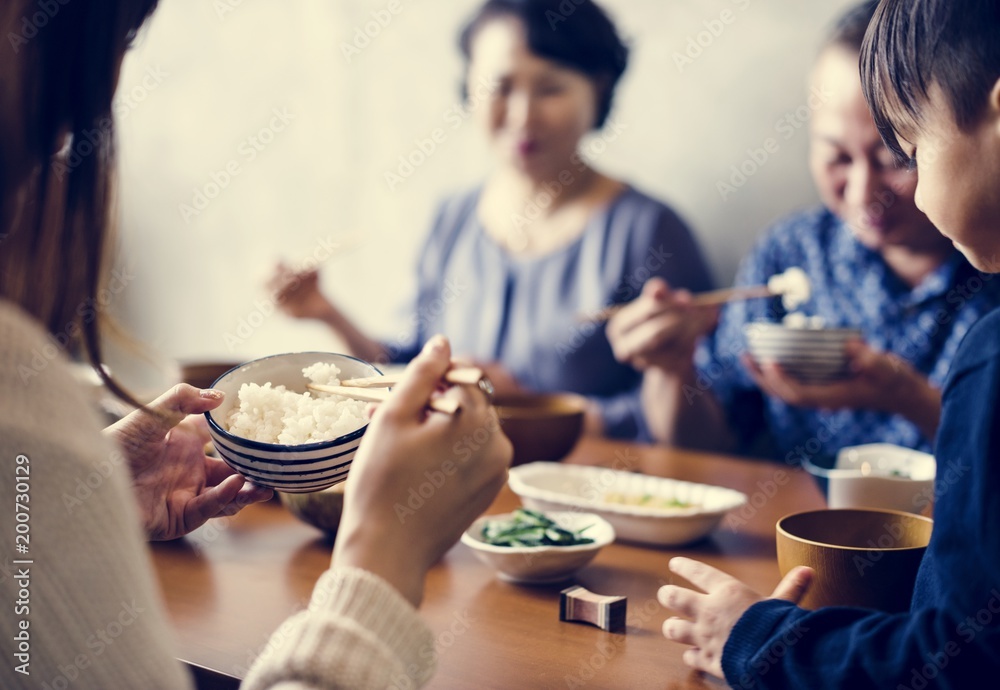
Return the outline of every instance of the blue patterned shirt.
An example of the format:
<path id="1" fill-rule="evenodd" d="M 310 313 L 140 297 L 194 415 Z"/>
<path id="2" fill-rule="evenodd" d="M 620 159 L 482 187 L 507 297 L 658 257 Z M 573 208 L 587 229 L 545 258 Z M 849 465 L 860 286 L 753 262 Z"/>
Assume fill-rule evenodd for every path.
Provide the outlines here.
<path id="1" fill-rule="evenodd" d="M 806 271 L 812 285 L 812 298 L 798 310 L 807 315 L 823 317 L 826 326 L 859 328 L 865 341 L 875 349 L 899 355 L 940 389 L 962 339 L 974 322 L 1000 304 L 1000 279 L 977 271 L 957 250 L 917 286 L 910 288 L 890 269 L 880 254 L 861 245 L 843 222 L 824 207 L 799 213 L 780 222 L 764 235 L 741 264 L 735 283 L 740 286 L 765 284 L 768 278 L 796 265 Z M 779 322 L 786 314 L 779 298 L 730 303 L 723 311 L 717 331 L 700 346 L 696 359 L 699 374 L 696 387 L 688 390 L 688 396 L 711 392 L 724 407 L 743 454 L 770 457 L 792 464 L 832 457 L 841 447 L 883 441 L 931 452 L 933 439 L 925 438 L 915 425 L 902 417 L 870 410 L 820 410 L 794 407 L 760 392 L 739 360 L 747 346 L 742 326 L 753 321 Z"/>

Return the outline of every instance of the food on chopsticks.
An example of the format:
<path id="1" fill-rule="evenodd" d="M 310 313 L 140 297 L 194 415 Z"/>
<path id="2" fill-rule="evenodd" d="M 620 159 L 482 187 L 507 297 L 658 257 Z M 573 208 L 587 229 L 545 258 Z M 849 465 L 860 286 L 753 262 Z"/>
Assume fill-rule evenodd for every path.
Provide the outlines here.
<path id="1" fill-rule="evenodd" d="M 782 324 L 789 328 L 806 329 L 819 330 L 825 328 L 826 323 L 824 318 L 820 316 L 808 316 L 800 312 L 791 312 L 782 319 Z"/>
<path id="2" fill-rule="evenodd" d="M 509 519 L 487 520 L 482 529 L 481 536 L 484 542 L 495 546 L 518 547 L 561 546 L 572 546 L 594 543 L 593 539 L 581 535 L 589 526 L 573 531 L 562 528 L 554 521 L 540 512 L 521 508 L 516 510 Z"/>
<path id="3" fill-rule="evenodd" d="M 771 293 L 782 297 L 782 303 L 786 310 L 792 311 L 809 300 L 811 293 L 811 283 L 808 276 L 802 268 L 792 267 L 781 273 L 775 275 L 768 279 L 767 286 Z"/>
<path id="4" fill-rule="evenodd" d="M 781 273 L 770 277 L 765 285 L 756 285 L 728 288 L 699 293 L 692 296 L 691 303 L 696 306 L 717 306 L 728 302 L 776 296 L 781 296 L 784 307 L 790 311 L 807 302 L 811 295 L 811 283 L 805 271 L 798 267 L 792 267 Z M 614 304 L 594 312 L 578 314 L 578 320 L 585 322 L 602 322 L 611 318 L 628 304 Z"/>
<path id="5" fill-rule="evenodd" d="M 608 492 L 603 497 L 603 502 L 619 505 L 634 506 L 659 509 L 670 509 L 683 510 L 698 507 L 697 503 L 683 501 L 675 497 L 666 498 L 648 494 L 630 494 L 618 492 Z"/>
<path id="6" fill-rule="evenodd" d="M 365 415 L 366 403 L 343 396 L 321 393 L 296 393 L 281 385 L 274 386 L 269 382 L 262 384 L 252 383 L 242 384 L 239 393 L 239 407 L 234 409 L 228 418 L 228 431 L 233 435 L 259 442 L 286 445 L 297 445 L 332 440 L 363 427 L 368 421 Z M 338 385 L 340 370 L 335 364 L 317 363 L 302 369 L 304 375 L 314 383 L 324 385 Z"/>

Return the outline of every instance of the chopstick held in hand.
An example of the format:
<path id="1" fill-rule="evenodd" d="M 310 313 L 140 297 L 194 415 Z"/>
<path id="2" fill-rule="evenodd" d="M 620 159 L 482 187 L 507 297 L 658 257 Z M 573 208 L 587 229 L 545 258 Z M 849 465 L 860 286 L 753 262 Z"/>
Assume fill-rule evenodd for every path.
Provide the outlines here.
<path id="1" fill-rule="evenodd" d="M 378 388 L 362 388 L 346 386 L 334 386 L 314 383 L 310 383 L 306 386 L 311 390 L 339 395 L 362 401 L 379 403 L 387 401 L 392 395 L 391 391 Z M 442 413 L 454 415 L 461 411 L 461 405 L 459 401 L 448 398 L 432 398 L 428 403 L 429 408 Z"/>
<path id="2" fill-rule="evenodd" d="M 753 286 L 738 288 L 728 288 L 700 293 L 691 297 L 690 305 L 697 307 L 715 306 L 733 301 L 772 296 L 774 293 L 766 286 Z M 609 306 L 603 309 L 587 314 L 578 314 L 578 319 L 583 322 L 599 323 L 610 319 L 630 303 L 623 303 Z"/>
<path id="3" fill-rule="evenodd" d="M 402 379 L 402 373 L 388 375 L 341 380 L 341 385 L 335 386 L 311 383 L 307 386 L 312 390 L 340 395 L 354 399 L 377 403 L 386 401 L 392 392 L 384 389 L 396 385 Z M 486 378 L 483 370 L 477 367 L 455 367 L 444 374 L 443 381 L 453 385 L 467 385 L 478 386 L 488 398 L 492 398 L 492 387 Z M 428 404 L 431 409 L 448 414 L 457 414 L 461 409 L 461 405 L 458 401 L 446 398 L 432 398 Z"/>
<path id="4" fill-rule="evenodd" d="M 341 386 L 364 388 L 375 388 L 390 387 L 396 385 L 402 379 L 402 372 L 387 375 L 341 380 Z M 444 381 L 456 385 L 478 385 L 484 376 L 483 370 L 477 367 L 457 367 L 445 372 Z"/>

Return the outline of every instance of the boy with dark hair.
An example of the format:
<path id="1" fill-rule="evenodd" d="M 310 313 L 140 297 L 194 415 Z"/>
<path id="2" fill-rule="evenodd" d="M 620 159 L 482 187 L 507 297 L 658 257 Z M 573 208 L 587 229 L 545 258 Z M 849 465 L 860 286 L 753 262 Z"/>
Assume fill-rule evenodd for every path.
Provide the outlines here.
<path id="1" fill-rule="evenodd" d="M 690 646 L 683 659 L 693 667 L 727 679 L 736 688 L 971 688 L 994 684 L 1000 668 L 1000 313 L 997 309 L 981 320 L 967 334 L 953 363 L 943 394 L 943 413 L 936 446 L 938 462 L 934 532 L 918 575 L 909 613 L 891 615 L 864 609 L 837 607 L 808 611 L 794 606 L 811 581 L 810 569 L 793 569 L 767 600 L 726 574 L 690 559 L 672 559 L 669 569 L 705 590 L 704 594 L 668 584 L 659 591 L 660 602 L 687 617 L 667 619 L 663 627 L 665 637 Z M 883 0 L 869 27 L 861 57 L 861 73 L 866 96 L 887 146 L 919 169 L 916 203 L 983 275 L 1000 271 L 1000 4 L 993 0 Z"/>

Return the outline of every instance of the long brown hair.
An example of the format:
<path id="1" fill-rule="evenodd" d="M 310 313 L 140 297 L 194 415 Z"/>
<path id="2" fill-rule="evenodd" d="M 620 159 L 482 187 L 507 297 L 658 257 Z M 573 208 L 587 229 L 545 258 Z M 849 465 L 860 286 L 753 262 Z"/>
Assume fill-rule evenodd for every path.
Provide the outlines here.
<path id="1" fill-rule="evenodd" d="M 131 401 L 100 365 L 98 292 L 101 288 L 112 206 L 115 154 L 112 103 L 123 55 L 158 0 L 90 0 L 66 3 L 5 0 L 0 16 L 5 54 L 0 74 L 0 297 L 13 301 L 44 324 L 60 345 L 80 344 L 110 390 Z"/>

